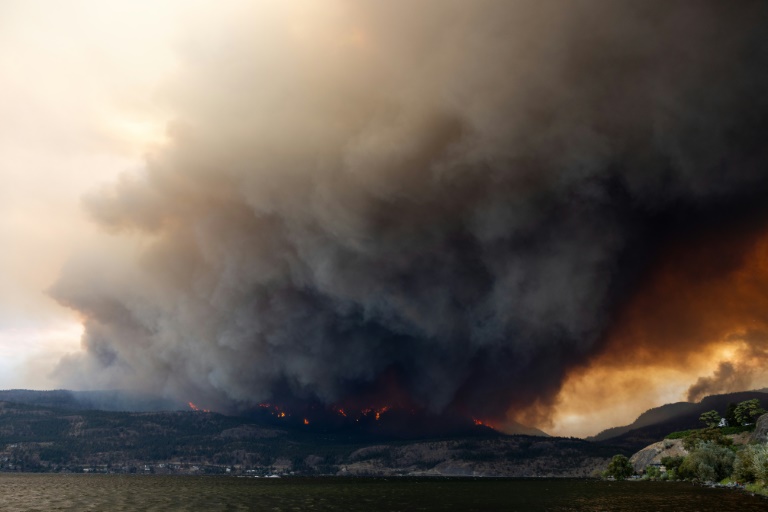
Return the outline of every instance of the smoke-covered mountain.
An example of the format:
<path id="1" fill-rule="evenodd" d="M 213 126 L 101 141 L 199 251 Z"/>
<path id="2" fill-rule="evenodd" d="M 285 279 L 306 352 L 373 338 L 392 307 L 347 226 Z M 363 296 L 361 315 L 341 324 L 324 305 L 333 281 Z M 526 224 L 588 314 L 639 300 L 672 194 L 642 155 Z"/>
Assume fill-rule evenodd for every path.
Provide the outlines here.
<path id="1" fill-rule="evenodd" d="M 263 403 L 256 407 L 242 411 L 239 417 L 279 428 L 300 427 L 304 433 L 311 432 L 382 440 L 430 438 L 461 435 L 476 435 L 491 431 L 498 433 L 490 426 L 457 414 L 426 414 L 422 411 L 389 408 L 356 410 L 330 409 L 319 403 L 303 407 L 289 408 L 272 404 Z M 58 390 L 43 391 L 16 389 L 12 390 L 0 390 L 0 401 L 44 407 L 79 411 L 92 410 L 118 412 L 137 412 L 204 411 L 192 402 L 180 403 L 151 394 L 120 390 L 84 391 Z M 513 422 L 505 425 L 505 432 L 509 434 L 548 437 L 547 433 L 535 428 Z"/>
<path id="2" fill-rule="evenodd" d="M 0 401 L 9 402 L 64 409 L 83 410 L 126 411 L 137 412 L 181 410 L 187 408 L 187 404 L 148 393 L 122 390 L 74 391 L 61 389 L 45 391 L 18 389 L 11 390 L 0 390 Z"/>
<path id="3" fill-rule="evenodd" d="M 228 467 L 233 474 L 266 474 L 273 473 L 341 475 L 547 476 L 588 476 L 606 463 L 613 449 L 576 439 L 504 435 L 482 425 L 471 425 L 447 435 L 422 439 L 405 439 L 388 434 L 387 418 L 366 417 L 361 428 L 344 427 L 331 429 L 263 411 L 260 416 L 234 417 L 205 411 L 127 412 L 84 410 L 0 401 L 0 471 L 110 472 L 171 473 L 177 474 L 224 473 Z M 34 396 L 26 392 L 22 398 L 72 404 L 60 393 Z"/>

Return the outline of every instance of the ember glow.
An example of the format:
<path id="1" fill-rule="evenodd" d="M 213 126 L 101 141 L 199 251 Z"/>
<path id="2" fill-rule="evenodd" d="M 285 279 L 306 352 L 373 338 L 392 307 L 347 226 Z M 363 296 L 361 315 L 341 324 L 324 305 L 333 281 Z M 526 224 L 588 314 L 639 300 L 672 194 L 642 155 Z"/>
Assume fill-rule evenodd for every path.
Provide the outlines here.
<path id="1" fill-rule="evenodd" d="M 211 411 L 209 410 L 200 408 L 195 404 L 192 402 L 188 402 L 188 406 L 194 411 L 199 412 L 205 412 L 207 413 Z"/>
<path id="2" fill-rule="evenodd" d="M 287 406 L 276 405 L 268 402 L 263 402 L 258 404 L 259 409 L 267 412 L 272 416 L 279 418 L 284 418 L 292 415 L 292 412 L 306 412 L 313 415 L 322 417 L 328 415 L 358 421 L 363 418 L 370 418 L 378 422 L 386 412 L 393 408 L 389 406 L 371 407 L 364 407 L 359 409 L 340 407 L 336 405 L 323 406 L 315 403 L 311 404 L 296 404 L 294 408 Z M 409 411 L 404 409 L 400 411 L 404 414 L 414 414 L 414 411 Z M 305 424 L 309 424 L 308 418 L 304 418 Z M 190 401 L 190 408 L 194 405 Z"/>
<path id="3" fill-rule="evenodd" d="M 452 415 L 504 428 L 518 421 L 558 434 L 585 435 L 632 420 L 643 410 L 661 403 L 768 385 L 768 269 L 768 148 L 768 74 L 768 4 L 756 1 L 614 1 L 462 0 L 278 2 L 233 0 L 221 6 L 166 0 L 148 4 L 115 0 L 117 15 L 94 0 L 76 0 L 51 12 L 13 0 L 3 12 L 0 71 L 5 70 L 0 105 L 10 143 L 0 142 L 0 172 L 12 186 L 0 190 L 0 242 L 17 249 L 0 255 L 0 266 L 11 281 L 0 293 L 0 330 L 6 311 L 50 311 L 82 327 L 81 347 L 55 350 L 47 372 L 58 387 L 145 390 L 203 403 L 223 412 L 259 412 L 287 424 L 326 415 L 339 421 L 384 423 L 410 410 L 426 416 Z M 57 302 L 39 306 L 42 287 Z"/>
<path id="4" fill-rule="evenodd" d="M 287 414 L 284 408 L 274 404 L 265 402 L 263 402 L 258 404 L 258 407 L 263 410 L 268 410 L 269 414 L 277 418 L 286 418 Z"/>
<path id="5" fill-rule="evenodd" d="M 378 421 L 383 413 L 384 413 L 391 408 L 388 406 L 384 406 L 380 408 L 365 408 L 360 411 L 361 416 L 368 416 L 370 415 L 374 417 L 374 419 Z"/>
<path id="6" fill-rule="evenodd" d="M 486 421 L 481 420 L 476 418 L 473 418 L 473 422 L 475 426 L 479 426 L 486 427 L 497 430 L 497 427 Z"/>

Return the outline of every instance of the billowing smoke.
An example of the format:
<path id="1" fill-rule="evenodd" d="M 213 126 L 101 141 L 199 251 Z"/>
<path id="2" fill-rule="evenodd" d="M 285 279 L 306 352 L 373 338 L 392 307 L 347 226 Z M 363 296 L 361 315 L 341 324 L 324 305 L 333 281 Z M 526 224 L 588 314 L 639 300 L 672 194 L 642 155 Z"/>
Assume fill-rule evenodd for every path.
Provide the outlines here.
<path id="1" fill-rule="evenodd" d="M 52 295 L 85 316 L 84 355 L 63 360 L 58 372 L 65 385 L 151 389 L 216 408 L 247 406 L 264 400 L 375 401 L 500 418 L 510 410 L 548 410 L 569 371 L 607 349 L 605 339 L 663 248 L 718 225 L 724 229 L 749 219 L 756 233 L 768 217 L 763 205 L 768 183 L 765 136 L 768 113 L 768 5 L 761 2 L 472 1 L 424 0 L 416 2 L 332 1 L 315 11 L 303 4 L 262 5 L 237 14 L 225 28 L 205 27 L 183 44 L 184 63 L 163 94 L 176 117 L 169 129 L 170 144 L 149 154 L 145 169 L 85 197 L 89 215 L 132 249 L 89 247 L 66 268 Z"/>
<path id="2" fill-rule="evenodd" d="M 712 376 L 708 377 L 701 377 L 689 388 L 687 397 L 689 401 L 696 402 L 709 395 L 748 389 L 751 384 L 751 375 L 748 373 L 743 373 L 731 362 L 725 361 L 720 363 Z"/>
<path id="3" fill-rule="evenodd" d="M 764 362 L 768 359 L 768 333 L 761 331 L 744 332 L 741 336 L 731 336 L 731 340 L 737 343 L 733 361 L 727 360 L 721 362 L 711 376 L 702 376 L 689 388 L 687 397 L 689 401 L 698 401 L 708 395 L 739 391 L 750 389 L 760 383 L 765 374 Z"/>

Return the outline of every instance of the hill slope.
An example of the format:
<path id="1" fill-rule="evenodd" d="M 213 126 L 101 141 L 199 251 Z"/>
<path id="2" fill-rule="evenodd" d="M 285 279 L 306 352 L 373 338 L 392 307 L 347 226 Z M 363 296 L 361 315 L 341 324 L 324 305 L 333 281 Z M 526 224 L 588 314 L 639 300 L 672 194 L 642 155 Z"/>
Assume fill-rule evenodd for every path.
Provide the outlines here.
<path id="1" fill-rule="evenodd" d="M 657 441 L 674 431 L 693 429 L 702 427 L 699 417 L 702 413 L 711 410 L 715 410 L 724 415 L 729 403 L 737 403 L 755 398 L 759 399 L 764 405 L 768 405 L 768 394 L 763 390 L 708 396 L 697 403 L 683 402 L 668 404 L 648 410 L 639 416 L 636 421 L 629 425 L 608 429 L 601 432 L 588 440 L 620 447 L 626 450 L 636 451 Z"/>
<path id="2" fill-rule="evenodd" d="M 372 431 L 326 430 L 307 425 L 287 424 L 284 428 L 272 417 L 235 417 L 199 411 L 151 412 L 122 412 L 68 409 L 0 401 L 0 471 L 79 471 L 90 470 L 104 472 L 225 472 L 227 467 L 233 472 L 363 475 L 424 475 L 545 476 L 587 476 L 604 465 L 614 450 L 577 439 L 507 436 L 481 425 L 466 435 L 434 439 L 402 440 L 373 436 Z"/>
<path id="3" fill-rule="evenodd" d="M 62 389 L 44 391 L 20 389 L 13 389 L 9 390 L 0 390 L 0 401 L 66 409 L 81 410 L 128 411 L 135 412 L 168 411 L 186 409 L 187 405 L 183 403 L 149 394 L 119 390 L 87 391 L 74 391 Z"/>

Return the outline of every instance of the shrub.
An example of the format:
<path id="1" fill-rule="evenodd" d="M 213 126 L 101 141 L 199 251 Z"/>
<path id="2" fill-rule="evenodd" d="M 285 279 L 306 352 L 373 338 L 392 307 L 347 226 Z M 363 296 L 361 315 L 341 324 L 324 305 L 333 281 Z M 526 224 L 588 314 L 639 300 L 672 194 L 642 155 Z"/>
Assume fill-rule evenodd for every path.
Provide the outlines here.
<path id="1" fill-rule="evenodd" d="M 740 482 L 754 482 L 759 481 L 768 482 L 768 446 L 764 445 L 750 445 L 745 447 L 737 454 L 734 462 L 733 477 Z"/>
<path id="2" fill-rule="evenodd" d="M 719 428 L 709 428 L 695 431 L 683 439 L 683 445 L 686 450 L 690 452 L 695 451 L 699 445 L 703 443 L 708 444 L 715 444 L 727 447 L 732 445 L 733 441 L 725 436 Z"/>
<path id="3" fill-rule="evenodd" d="M 686 479 L 697 479 L 701 481 L 712 482 L 717 482 L 728 476 L 730 476 L 733 470 L 735 455 L 732 450 L 715 442 L 702 442 L 685 458 L 678 471 L 680 477 Z"/>
<path id="4" fill-rule="evenodd" d="M 684 460 L 684 457 L 680 456 L 674 457 L 666 456 L 661 459 L 661 463 L 664 465 L 668 472 L 672 471 L 676 471 L 680 466 Z"/>
<path id="5" fill-rule="evenodd" d="M 725 435 L 737 434 L 745 432 L 749 432 L 754 431 L 756 425 L 752 424 L 753 425 L 743 426 L 723 427 L 719 430 Z"/>
<path id="6" fill-rule="evenodd" d="M 646 467 L 645 472 L 644 478 L 652 480 L 658 480 L 661 476 L 661 472 L 658 466 L 650 465 Z"/>
<path id="7" fill-rule="evenodd" d="M 669 440 L 678 439 L 682 439 L 686 438 L 695 432 L 697 432 L 697 430 L 685 430 L 683 431 L 677 431 L 669 434 L 664 438 L 667 439 L 671 439 Z"/>

